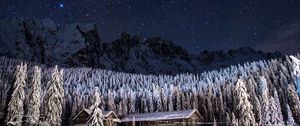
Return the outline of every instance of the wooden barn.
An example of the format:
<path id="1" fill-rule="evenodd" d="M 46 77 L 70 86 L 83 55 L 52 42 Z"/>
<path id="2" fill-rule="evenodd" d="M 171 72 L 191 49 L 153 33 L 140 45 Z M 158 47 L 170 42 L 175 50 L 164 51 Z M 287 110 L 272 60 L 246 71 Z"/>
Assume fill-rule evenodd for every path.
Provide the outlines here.
<path id="1" fill-rule="evenodd" d="M 89 109 L 82 109 L 72 120 L 73 125 L 76 126 L 86 126 L 86 124 L 90 115 L 93 112 Z M 103 122 L 105 126 L 117 126 L 120 121 L 116 114 L 112 111 L 103 111 L 102 114 L 104 115 L 104 119 Z"/>
<path id="2" fill-rule="evenodd" d="M 126 116 L 122 119 L 121 120 L 121 125 L 124 126 L 194 126 L 203 120 L 203 117 L 202 117 L 197 109 L 194 109 L 190 110 L 185 110 L 166 112 L 144 113 L 140 114 L 131 114 Z"/>

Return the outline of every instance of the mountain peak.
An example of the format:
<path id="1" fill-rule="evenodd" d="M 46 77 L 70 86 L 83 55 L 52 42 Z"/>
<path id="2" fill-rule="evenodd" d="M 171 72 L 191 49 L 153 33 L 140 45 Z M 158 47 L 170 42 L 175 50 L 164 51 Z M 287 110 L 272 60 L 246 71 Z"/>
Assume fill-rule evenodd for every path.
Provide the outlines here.
<path id="1" fill-rule="evenodd" d="M 96 24 L 78 23 L 70 24 L 63 26 L 59 26 L 49 19 L 42 20 L 18 18 L 14 18 L 1 21 L 0 28 L 0 42 L 2 45 L 0 48 L 0 55 L 15 58 L 38 62 L 50 65 L 59 65 L 67 67 L 76 67 L 80 66 L 101 68 L 118 71 L 125 72 L 149 74 L 175 74 L 188 72 L 195 73 L 199 73 L 205 71 L 224 67 L 235 64 L 271 58 L 281 56 L 277 53 L 266 53 L 261 51 L 257 51 L 249 47 L 243 47 L 236 49 L 225 51 L 204 51 L 196 55 L 189 54 L 186 50 L 170 41 L 161 37 L 152 37 L 142 40 L 140 35 L 131 35 L 126 32 L 120 33 L 120 38 L 110 43 L 101 43 L 100 38 Z"/>

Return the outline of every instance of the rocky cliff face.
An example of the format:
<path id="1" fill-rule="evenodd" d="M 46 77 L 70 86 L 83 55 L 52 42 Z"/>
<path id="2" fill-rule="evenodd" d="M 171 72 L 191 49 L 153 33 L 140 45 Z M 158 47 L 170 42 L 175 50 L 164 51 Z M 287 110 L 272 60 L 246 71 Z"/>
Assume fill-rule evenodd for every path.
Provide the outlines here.
<path id="1" fill-rule="evenodd" d="M 120 39 L 114 41 L 110 43 L 101 43 L 97 28 L 95 24 L 80 24 L 76 23 L 63 26 L 58 26 L 52 21 L 48 19 L 39 21 L 34 19 L 12 18 L 0 21 L 0 55 L 4 56 L 32 61 L 50 65 L 54 65 L 58 64 L 67 67 L 77 67 L 79 66 L 103 68 L 116 71 L 149 74 L 174 74 L 186 72 L 199 73 L 208 70 L 220 68 L 235 64 L 252 61 L 277 57 L 282 56 L 278 53 L 266 53 L 261 51 L 257 51 L 247 47 L 226 51 L 204 51 L 196 55 L 189 54 L 187 51 L 168 40 L 158 37 L 154 37 L 143 40 L 138 36 L 132 36 L 125 32 L 121 34 Z"/>
<path id="2" fill-rule="evenodd" d="M 91 63 L 93 62 L 91 57 L 94 56 L 91 52 L 97 52 L 94 47 L 100 47 L 100 42 L 95 24 L 72 24 L 61 27 L 58 27 L 55 23 L 48 19 L 40 21 L 32 19 L 11 18 L 4 20 L 0 21 L 0 35 L 1 49 L 0 54 L 6 56 L 14 58 L 18 58 L 32 61 L 39 62 L 51 65 L 55 64 L 59 64 L 69 66 L 68 61 L 73 55 L 73 54 L 81 51 L 85 49 L 87 50 L 85 55 L 90 57 L 85 57 L 87 62 Z"/>

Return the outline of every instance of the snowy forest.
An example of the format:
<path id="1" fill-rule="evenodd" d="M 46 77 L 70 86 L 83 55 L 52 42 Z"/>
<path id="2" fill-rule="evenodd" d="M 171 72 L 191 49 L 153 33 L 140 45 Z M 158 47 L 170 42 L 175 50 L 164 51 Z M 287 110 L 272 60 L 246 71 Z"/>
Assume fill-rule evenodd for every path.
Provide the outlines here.
<path id="1" fill-rule="evenodd" d="M 197 108 L 203 117 L 202 122 L 226 122 L 230 125 L 235 126 L 266 125 L 287 125 L 292 126 L 300 124 L 300 103 L 299 99 L 300 91 L 300 55 L 275 59 L 258 61 L 206 72 L 199 74 L 193 74 L 185 73 L 174 76 L 168 75 L 153 75 L 131 74 L 100 69 L 84 68 L 71 68 L 49 67 L 41 64 L 0 57 L 0 111 L 3 115 L 2 122 L 8 124 L 21 125 L 22 121 L 29 124 L 37 124 L 41 122 L 52 125 L 68 125 L 71 118 L 84 108 L 88 108 L 93 104 L 94 100 L 93 95 L 95 88 L 99 88 L 99 92 L 102 100 L 100 105 L 102 110 L 111 110 L 121 117 L 128 114 L 135 113 L 142 113 L 166 111 L 183 110 Z"/>

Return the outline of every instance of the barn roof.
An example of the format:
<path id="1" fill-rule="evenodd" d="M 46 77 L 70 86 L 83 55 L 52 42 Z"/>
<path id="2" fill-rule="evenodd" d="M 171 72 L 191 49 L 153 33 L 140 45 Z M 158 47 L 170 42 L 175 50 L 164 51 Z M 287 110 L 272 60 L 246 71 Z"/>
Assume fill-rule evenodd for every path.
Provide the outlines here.
<path id="1" fill-rule="evenodd" d="M 181 119 L 185 119 L 190 118 L 195 112 L 199 118 L 203 118 L 202 117 L 197 109 L 192 109 L 190 110 L 184 110 L 176 111 L 162 112 L 148 113 L 136 114 L 132 114 L 125 116 L 122 120 L 121 118 L 121 122 L 125 122 L 140 121 L 155 121 L 170 120 Z"/>
<path id="2" fill-rule="evenodd" d="M 104 117 L 108 117 L 109 116 L 112 114 L 116 117 L 118 116 L 112 111 L 102 111 L 102 115 L 103 113 Z M 85 109 L 82 110 L 86 112 L 90 115 L 92 112 L 92 110 L 88 109 L 85 108 Z"/>
<path id="3" fill-rule="evenodd" d="M 92 112 L 92 110 L 85 108 L 81 110 L 78 114 L 74 116 L 73 120 L 77 118 L 77 116 L 79 116 L 82 112 L 86 112 L 89 116 Z M 102 115 L 103 114 L 105 118 L 111 115 L 112 113 L 117 119 L 117 115 L 112 111 L 102 111 Z"/>

